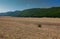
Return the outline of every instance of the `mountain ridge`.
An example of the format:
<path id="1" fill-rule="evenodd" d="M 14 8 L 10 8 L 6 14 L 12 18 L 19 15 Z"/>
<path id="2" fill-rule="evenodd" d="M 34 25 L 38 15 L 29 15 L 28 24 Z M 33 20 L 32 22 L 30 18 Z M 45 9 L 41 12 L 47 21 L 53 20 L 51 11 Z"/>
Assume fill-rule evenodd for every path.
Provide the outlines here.
<path id="1" fill-rule="evenodd" d="M 60 17 L 60 7 L 53 7 L 49 8 L 36 8 L 26 9 L 22 11 L 16 11 L 12 12 L 0 13 L 0 16 L 8 16 L 21 17 Z"/>

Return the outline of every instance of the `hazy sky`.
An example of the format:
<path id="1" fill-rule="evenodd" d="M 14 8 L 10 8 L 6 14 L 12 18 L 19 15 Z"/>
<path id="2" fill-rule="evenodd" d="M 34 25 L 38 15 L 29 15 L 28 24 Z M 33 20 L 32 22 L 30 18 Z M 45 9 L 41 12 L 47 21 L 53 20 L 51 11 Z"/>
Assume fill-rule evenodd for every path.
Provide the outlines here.
<path id="1" fill-rule="evenodd" d="M 5 12 L 9 11 L 22 10 L 32 8 L 40 8 L 51 7 L 55 7 L 53 6 L 57 7 L 55 6 L 60 6 L 60 0 L 0 0 L 0 12 Z"/>

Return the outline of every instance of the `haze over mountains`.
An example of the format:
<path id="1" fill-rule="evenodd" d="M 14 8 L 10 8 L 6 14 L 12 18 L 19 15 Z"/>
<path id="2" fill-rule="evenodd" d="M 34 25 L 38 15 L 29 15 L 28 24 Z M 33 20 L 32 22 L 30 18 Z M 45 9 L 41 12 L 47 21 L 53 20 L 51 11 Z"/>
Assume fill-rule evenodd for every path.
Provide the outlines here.
<path id="1" fill-rule="evenodd" d="M 18 16 L 16 15 L 20 14 L 21 11 L 9 11 L 11 12 L 0 13 L 0 16 Z"/>
<path id="2" fill-rule="evenodd" d="M 0 13 L 0 16 L 8 16 L 21 17 L 60 17 L 60 7 L 53 7 L 49 8 L 34 8 L 28 9 L 21 11 L 16 11 L 10 12 Z"/>

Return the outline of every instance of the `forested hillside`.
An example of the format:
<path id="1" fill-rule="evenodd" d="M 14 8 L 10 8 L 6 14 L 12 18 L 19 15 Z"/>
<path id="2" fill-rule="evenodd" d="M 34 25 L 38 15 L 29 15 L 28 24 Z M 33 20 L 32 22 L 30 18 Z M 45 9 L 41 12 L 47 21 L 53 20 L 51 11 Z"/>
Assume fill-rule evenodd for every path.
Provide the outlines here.
<path id="1" fill-rule="evenodd" d="M 34 8 L 28 9 L 21 11 L 9 12 L 5 13 L 7 14 L 4 13 L 5 15 L 0 14 L 0 16 L 9 16 L 22 17 L 60 17 L 60 7 L 53 7 L 51 8 Z"/>
<path id="2" fill-rule="evenodd" d="M 21 14 L 17 15 L 20 17 L 60 17 L 60 7 L 53 7 L 51 8 L 37 8 L 27 9 L 22 11 Z"/>

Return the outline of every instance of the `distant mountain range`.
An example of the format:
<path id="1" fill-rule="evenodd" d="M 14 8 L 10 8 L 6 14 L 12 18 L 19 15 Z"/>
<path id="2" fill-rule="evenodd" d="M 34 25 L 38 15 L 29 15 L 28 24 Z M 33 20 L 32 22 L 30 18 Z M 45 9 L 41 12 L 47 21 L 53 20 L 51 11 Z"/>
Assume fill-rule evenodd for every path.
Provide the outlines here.
<path id="1" fill-rule="evenodd" d="M 0 13 L 0 16 L 8 16 L 21 17 L 60 17 L 60 7 L 54 7 L 50 8 L 36 8 L 28 9 L 21 11 L 8 12 L 4 13 Z"/>
<path id="2" fill-rule="evenodd" d="M 17 11 L 11 12 L 13 11 L 10 12 L 0 13 L 0 16 L 16 16 L 20 14 L 21 12 L 22 11 Z"/>

